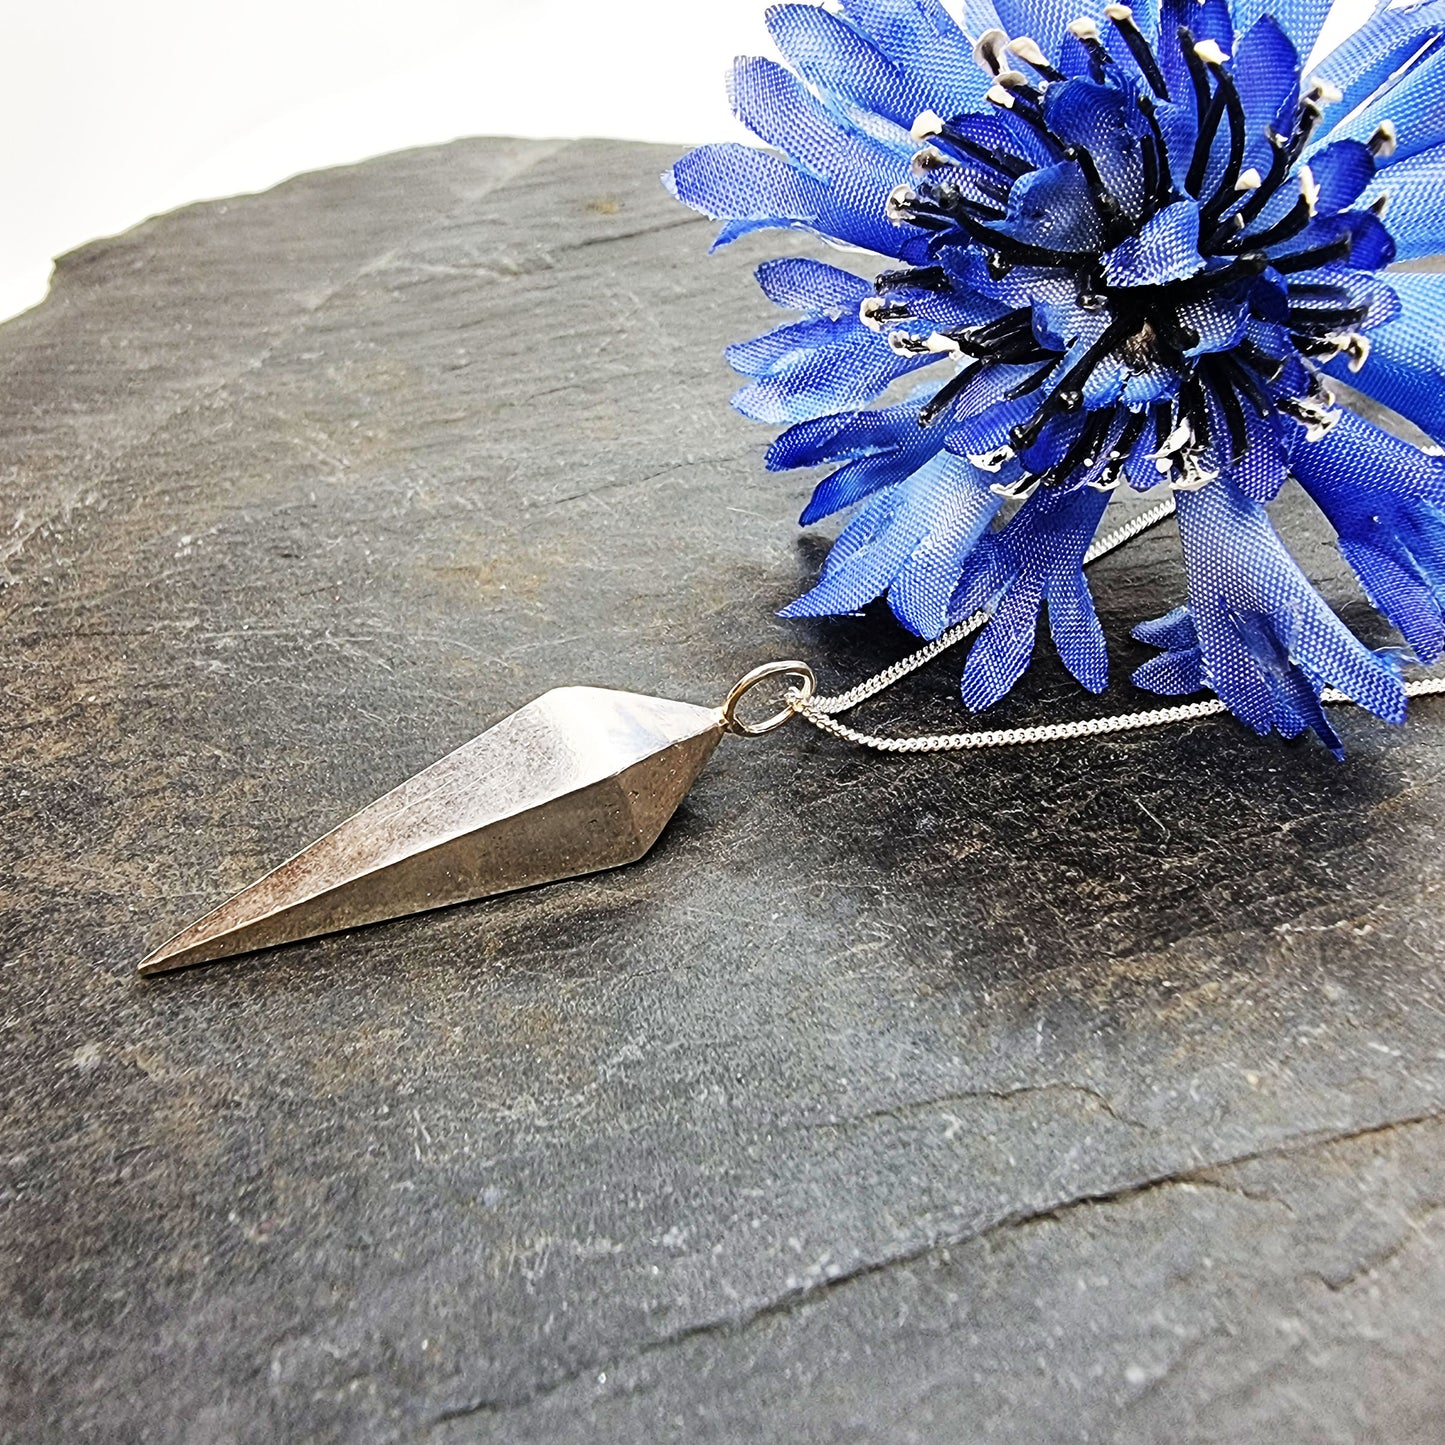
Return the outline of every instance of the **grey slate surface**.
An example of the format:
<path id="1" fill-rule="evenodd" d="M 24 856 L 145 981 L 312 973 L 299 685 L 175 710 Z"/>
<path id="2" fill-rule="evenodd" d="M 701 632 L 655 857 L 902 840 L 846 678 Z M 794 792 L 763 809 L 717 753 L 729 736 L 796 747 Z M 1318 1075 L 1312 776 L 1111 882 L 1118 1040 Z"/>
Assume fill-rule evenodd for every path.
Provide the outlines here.
<path id="1" fill-rule="evenodd" d="M 958 758 L 877 759 L 795 726 L 765 743 L 727 745 L 653 855 L 636 868 L 141 984 L 130 967 L 157 940 L 364 802 L 550 685 L 583 680 L 709 702 L 753 662 L 802 652 L 841 683 L 905 650 L 886 617 L 798 626 L 772 616 L 813 574 L 823 545 L 792 525 L 809 483 L 763 472 L 764 431 L 730 413 L 720 347 L 769 321 L 747 268 L 803 240 L 763 237 L 708 259 L 709 225 L 676 208 L 655 183 L 674 151 L 615 143 L 472 141 L 300 179 L 262 196 L 191 208 L 64 258 L 48 302 L 0 329 L 3 524 L 0 920 L 0 1436 L 14 1441 L 1436 1442 L 1445 1437 L 1445 954 L 1444 703 L 1424 701 L 1402 731 L 1347 716 L 1348 763 L 1219 722 L 1065 748 Z M 1118 680 L 1096 704 L 1046 658 L 996 718 L 1023 722 L 1131 706 L 1129 624 L 1179 599 L 1174 537 L 1166 527 L 1095 573 Z M 942 662 L 867 715 L 902 727 L 957 727 L 956 662 Z M 1385 641 L 1297 496 L 1280 521 L 1350 621 Z"/>

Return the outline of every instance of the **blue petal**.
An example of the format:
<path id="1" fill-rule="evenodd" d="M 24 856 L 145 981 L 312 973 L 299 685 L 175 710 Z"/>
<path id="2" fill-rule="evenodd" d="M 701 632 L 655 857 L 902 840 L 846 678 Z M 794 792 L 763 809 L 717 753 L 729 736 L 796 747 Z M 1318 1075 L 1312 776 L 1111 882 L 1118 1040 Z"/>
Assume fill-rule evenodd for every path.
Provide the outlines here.
<path id="1" fill-rule="evenodd" d="M 1310 159 L 1310 170 L 1319 188 L 1317 211 L 1321 214 L 1331 214 L 1347 209 L 1361 196 L 1374 178 L 1376 169 L 1375 158 L 1363 141 L 1345 139 L 1333 142 Z"/>
<path id="2" fill-rule="evenodd" d="M 983 113 L 956 115 L 949 120 L 949 128 L 962 138 L 988 150 L 1012 155 L 1037 167 L 1051 165 L 1057 157 L 1050 145 L 1024 120 L 1010 111 L 991 110 Z M 946 139 L 935 142 L 943 149 L 949 148 Z"/>
<path id="3" fill-rule="evenodd" d="M 962 679 L 962 699 L 975 711 L 1002 698 L 1024 672 L 1032 655 L 1039 607 L 1048 601 L 1051 634 L 1062 660 L 1077 679 L 1092 691 L 1101 691 L 1107 679 L 1107 657 L 1102 632 L 1082 572 L 1082 560 L 1110 497 L 1087 487 L 1068 492 L 1037 490 L 1001 532 L 993 535 L 973 554 L 954 594 L 951 616 L 961 619 L 980 609 L 990 612 L 990 618 L 970 652 Z"/>
<path id="4" fill-rule="evenodd" d="M 1383 8 L 1327 55 L 1313 72 L 1342 92 L 1342 100 L 1330 107 L 1332 125 L 1349 116 L 1413 58 L 1417 63 L 1426 57 L 1421 48 L 1439 44 L 1445 25 L 1445 0 L 1434 0 L 1410 10 Z"/>
<path id="5" fill-rule="evenodd" d="M 856 315 L 861 300 L 874 292 L 871 284 L 851 273 L 809 258 L 781 258 L 762 263 L 757 269 L 756 278 L 765 295 L 778 306 L 813 313 L 837 311 Z"/>
<path id="6" fill-rule="evenodd" d="M 967 35 L 976 38 L 991 29 L 1002 28 L 1002 22 L 992 0 L 965 0 L 964 9 Z"/>
<path id="7" fill-rule="evenodd" d="M 1292 42 L 1297 55 L 1294 65 L 1297 69 L 1300 60 L 1308 57 L 1332 8 L 1333 0 L 1233 0 L 1231 7 L 1235 34 L 1246 37 L 1262 19 L 1271 19 Z"/>
<path id="8" fill-rule="evenodd" d="M 844 321 L 811 320 L 786 327 L 728 349 L 728 361 L 738 370 L 757 379 L 734 395 L 731 404 L 751 419 L 772 423 L 796 422 L 873 399 L 898 378 L 939 359 L 936 354 L 902 355 L 894 351 L 882 336 L 863 327 L 856 319 Z"/>
<path id="9" fill-rule="evenodd" d="M 1397 676 L 1349 632 L 1307 581 L 1280 542 L 1263 509 L 1221 476 L 1198 491 L 1177 493 L 1177 516 L 1190 590 L 1190 602 L 1209 683 L 1234 714 L 1263 734 L 1299 715 L 1307 694 L 1316 695 L 1321 685 L 1334 686 L 1375 714 L 1393 722 L 1403 720 L 1406 699 Z M 1320 731 L 1318 718 L 1310 716 L 1310 723 Z"/>
<path id="10" fill-rule="evenodd" d="M 1272 14 L 1262 14 L 1245 29 L 1237 6 L 1234 25 L 1241 36 L 1234 54 L 1231 71 L 1245 113 L 1248 157 L 1251 161 L 1262 155 L 1267 165 L 1268 151 L 1264 135 L 1267 126 L 1287 135 L 1299 89 L 1300 53 Z M 1268 0 L 1270 10 L 1278 10 L 1274 0 Z"/>
<path id="11" fill-rule="evenodd" d="M 1137 625 L 1132 631 L 1134 638 L 1146 644 L 1164 649 L 1160 655 L 1149 660 L 1134 671 L 1130 679 L 1138 688 L 1168 696 L 1184 696 L 1206 689 L 1203 658 L 1192 615 L 1187 606 L 1180 606 L 1158 618 Z"/>
<path id="12" fill-rule="evenodd" d="M 1127 238 L 1103 257 L 1104 276 L 1110 286 L 1158 285 L 1187 278 L 1203 268 L 1205 262 L 1199 253 L 1199 207 L 1192 199 L 1185 199 L 1166 206 L 1149 219 L 1137 234 Z"/>
<path id="13" fill-rule="evenodd" d="M 920 113 L 930 108 L 945 116 L 981 105 L 990 80 L 977 65 L 967 64 L 947 75 L 945 83 L 898 64 L 884 55 L 872 41 L 843 18 L 813 4 L 787 4 L 771 7 L 767 13 L 768 29 L 779 49 L 811 84 L 854 107 L 881 115 L 907 130 Z"/>
<path id="14" fill-rule="evenodd" d="M 1417 273 L 1391 272 L 1387 280 L 1402 302 L 1398 316 L 1369 330 L 1370 353 L 1359 372 L 1351 371 L 1344 357 L 1335 358 L 1324 368 L 1332 375 L 1412 421 L 1437 440 L 1445 440 L 1445 273 Z"/>
<path id="15" fill-rule="evenodd" d="M 1102 0 L 1027 0 L 994 0 L 1001 27 L 1012 37 L 1029 36 L 1037 41 L 1046 56 L 1056 56 L 1062 47 L 1070 20 L 1083 16 L 1093 19 L 1102 27 L 1104 23 Z"/>
<path id="16" fill-rule="evenodd" d="M 1012 428 L 1028 420 L 1039 403 L 1039 396 L 1034 394 L 1002 402 L 971 415 L 962 415 L 949 433 L 946 444 L 951 451 L 970 456 L 983 456 L 1008 445 Z"/>
<path id="17" fill-rule="evenodd" d="M 1286 258 L 1331 245 L 1348 237 L 1351 243 L 1349 263 L 1356 268 L 1370 270 L 1382 268 L 1397 259 L 1397 244 L 1395 237 L 1372 212 L 1355 210 L 1331 215 L 1317 215 L 1302 232 L 1286 241 L 1264 247 L 1276 264 Z M 1310 279 L 1310 272 L 1299 272 L 1300 279 Z M 1405 260 L 1402 250 L 1398 256 Z"/>
<path id="18" fill-rule="evenodd" d="M 956 580 L 1002 504 L 986 484 L 996 479 L 969 467 L 965 483 L 954 488 L 888 591 L 889 605 L 899 620 L 918 636 L 931 639 L 940 635 L 950 623 L 949 605 Z M 957 469 L 969 465 L 954 457 L 948 465 Z"/>
<path id="19" fill-rule="evenodd" d="M 1406 159 L 1378 176 L 1366 191 L 1364 199 L 1367 203 L 1388 192 L 1388 229 L 1395 242 L 1397 259 L 1403 261 L 1419 259 L 1445 251 L 1445 144 Z"/>
<path id="20" fill-rule="evenodd" d="M 1189 73 L 1177 35 L 1180 26 L 1187 26 L 1197 41 L 1214 40 L 1226 54 L 1232 54 L 1234 47 L 1234 27 L 1226 0 L 1163 0 L 1160 10 L 1160 39 L 1157 54 L 1172 100 L 1182 107 L 1193 109 L 1193 91 Z M 1185 175 L 1185 170 L 1176 170 L 1177 175 Z"/>
<path id="21" fill-rule="evenodd" d="M 952 96 L 970 93 L 971 76 L 979 71 L 973 59 L 972 44 L 939 0 L 846 0 L 843 11 L 848 19 L 870 37 L 885 57 L 932 89 L 945 101 Z"/>
<path id="22" fill-rule="evenodd" d="M 1261 418 L 1253 408 L 1247 405 L 1243 409 L 1247 447 L 1241 460 L 1229 467 L 1230 476 L 1245 496 L 1256 502 L 1268 502 L 1277 495 L 1288 475 L 1289 465 L 1288 450 L 1282 435 L 1277 413 Z"/>
<path id="23" fill-rule="evenodd" d="M 868 187 L 883 195 L 910 177 L 906 159 L 853 130 L 819 104 L 796 76 L 774 61 L 758 57 L 738 57 L 728 75 L 729 97 L 736 116 L 759 138 L 785 152 L 819 177 L 831 180 L 834 189 Z"/>
<path id="24" fill-rule="evenodd" d="M 1131 634 L 1135 639 L 1148 645 L 1171 650 L 1180 650 L 1196 647 L 1198 640 L 1192 616 L 1186 606 L 1179 606 L 1158 618 L 1149 620 L 1136 625 Z"/>
<path id="25" fill-rule="evenodd" d="M 1397 143 L 1392 156 L 1379 158 L 1380 170 L 1391 169 L 1412 157 L 1445 142 L 1445 49 L 1441 49 L 1415 65 L 1404 77 L 1395 81 L 1388 90 L 1332 130 L 1330 139 L 1351 138 L 1366 141 L 1381 122 L 1389 120 L 1396 129 Z"/>
<path id="26" fill-rule="evenodd" d="M 772 441 L 765 456 L 765 466 L 773 472 L 894 453 L 915 434 L 923 430 L 917 424 L 917 405 L 911 401 L 902 405 L 876 409 L 849 411 L 808 420 L 789 427 Z"/>
<path id="27" fill-rule="evenodd" d="M 733 142 L 701 146 L 680 159 L 662 179 L 679 201 L 726 223 L 715 245 L 723 246 L 754 230 L 794 226 L 916 264 L 927 259 L 926 241 L 910 229 L 892 225 L 883 213 L 883 197 L 867 184 L 835 188 L 769 152 Z"/>
<path id="28" fill-rule="evenodd" d="M 766 458 L 770 471 L 840 461 L 845 463 L 819 483 L 800 519 L 802 525 L 810 525 L 907 478 L 943 448 L 944 429 L 919 427 L 916 401 L 900 406 L 825 418 L 795 426 L 776 439 Z"/>
<path id="29" fill-rule="evenodd" d="M 1023 243 L 1058 251 L 1084 253 L 1098 249 L 1104 238 L 1103 222 L 1084 174 L 1077 162 L 1064 161 L 1026 175 L 1014 185 L 1009 195 L 1007 218 L 996 223 L 996 230 Z"/>
<path id="30" fill-rule="evenodd" d="M 1441 607 L 1445 595 L 1445 459 L 1429 455 L 1347 411 L 1336 426 L 1320 440 L 1295 444 L 1293 471 L 1340 536 L 1341 551 L 1353 567 L 1372 604 L 1396 626 L 1422 661 L 1434 661 L 1440 655 L 1445 638 Z"/>
<path id="31" fill-rule="evenodd" d="M 905 592 L 910 611 L 922 621 L 927 612 L 925 580 L 936 572 L 943 590 L 940 617 L 960 561 L 957 551 L 967 537 L 980 535 L 1002 502 L 988 487 L 993 478 L 979 471 L 962 458 L 940 452 L 905 481 L 876 496 L 843 531 L 831 551 L 818 585 L 778 614 L 787 618 L 852 613 L 889 590 L 920 548 L 927 559 L 912 576 Z"/>
<path id="32" fill-rule="evenodd" d="M 1114 86 L 1101 84 L 1088 79 L 1076 79 L 1050 85 L 1044 93 L 1043 110 L 1046 123 L 1054 136 L 1089 153 L 1102 181 L 1135 220 L 1143 213 L 1146 200 L 1141 144 L 1130 123 L 1145 126 L 1135 99 Z"/>

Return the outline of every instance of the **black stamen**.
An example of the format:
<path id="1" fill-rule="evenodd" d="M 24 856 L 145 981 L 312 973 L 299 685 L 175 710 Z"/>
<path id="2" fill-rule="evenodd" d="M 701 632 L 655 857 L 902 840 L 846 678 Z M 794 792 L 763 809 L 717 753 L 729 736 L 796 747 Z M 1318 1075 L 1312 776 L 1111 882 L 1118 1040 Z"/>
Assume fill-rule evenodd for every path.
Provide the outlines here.
<path id="1" fill-rule="evenodd" d="M 1201 217 L 1201 234 L 1205 234 L 1217 224 L 1219 218 L 1238 195 L 1236 184 L 1239 180 L 1245 152 L 1246 120 L 1242 103 L 1232 77 L 1215 66 L 1218 85 L 1215 98 L 1217 103 L 1220 94 L 1224 95 L 1230 130 L 1230 146 L 1226 165 L 1220 181 Z"/>
<path id="2" fill-rule="evenodd" d="M 1331 244 L 1271 259 L 1272 267 L 1282 274 L 1290 274 L 1323 266 L 1331 262 L 1348 258 L 1353 248 L 1354 236 L 1346 235 Z"/>
<path id="3" fill-rule="evenodd" d="M 1195 99 L 1198 128 L 1201 133 L 1205 116 L 1210 104 L 1210 88 L 1204 63 L 1195 51 L 1195 38 L 1187 26 L 1180 26 L 1177 35 L 1192 85 Z"/>
<path id="4" fill-rule="evenodd" d="M 1157 115 L 1157 109 L 1148 97 L 1140 97 L 1139 104 L 1149 126 L 1159 171 L 1159 188 L 1156 198 L 1160 206 L 1167 205 L 1173 197 L 1173 180 L 1168 157 L 1168 150 Z"/>
<path id="5" fill-rule="evenodd" d="M 1300 330 L 1337 329 L 1356 325 L 1368 315 L 1370 307 L 1335 307 L 1323 308 L 1291 305 L 1288 313 L 1290 326 Z"/>
<path id="6" fill-rule="evenodd" d="M 1217 353 L 1218 362 L 1234 385 L 1250 401 L 1259 419 L 1268 419 L 1275 407 L 1259 379 L 1241 360 L 1238 353 Z"/>
<path id="7" fill-rule="evenodd" d="M 1019 308 L 993 320 L 954 334 L 952 338 L 962 347 L 974 346 L 989 347 L 998 341 L 1031 331 L 1031 309 Z"/>
<path id="8" fill-rule="evenodd" d="M 940 294 L 949 294 L 953 288 L 944 267 L 935 265 L 882 272 L 875 278 L 874 285 L 875 292 L 880 295 L 894 289 L 910 287 Z"/>
<path id="9" fill-rule="evenodd" d="M 1110 17 L 1112 22 L 1123 39 L 1138 67 L 1156 97 L 1167 101 L 1169 97 L 1165 78 L 1148 42 L 1131 17 Z"/>
<path id="10" fill-rule="evenodd" d="M 1226 86 L 1226 77 L 1219 73 L 1217 86 L 1201 121 L 1185 185 L 1190 195 L 1199 197 L 1208 167 L 1214 138 L 1227 108 L 1227 91 L 1233 91 L 1233 86 Z"/>
<path id="11" fill-rule="evenodd" d="M 1301 300 L 1315 299 L 1338 305 L 1347 302 L 1352 298 L 1349 289 L 1339 284 L 1322 282 L 1296 282 L 1289 285 L 1288 292 L 1291 303 Z"/>
<path id="12" fill-rule="evenodd" d="M 1308 198 L 1301 195 L 1289 212 L 1278 222 L 1263 232 L 1239 237 L 1238 244 L 1255 251 L 1263 251 L 1291 239 L 1305 229 L 1314 216 Z"/>
<path id="13" fill-rule="evenodd" d="M 1208 445 L 1211 434 L 1210 418 L 1202 384 L 1197 371 L 1190 373 L 1180 388 L 1179 401 L 1182 415 L 1189 421 L 1195 448 L 1202 450 Z"/>
<path id="14" fill-rule="evenodd" d="M 1130 413 L 1124 426 L 1112 449 L 1120 462 L 1126 460 L 1132 452 L 1143 434 L 1149 418 L 1148 409 Z"/>
<path id="15" fill-rule="evenodd" d="M 1264 351 L 1253 341 L 1246 339 L 1238 344 L 1236 350 L 1240 358 L 1253 371 L 1263 376 L 1266 381 L 1271 383 L 1278 379 L 1283 372 L 1285 364 L 1283 360 Z"/>
<path id="16" fill-rule="evenodd" d="M 1114 420 L 1112 408 L 1103 408 L 1093 412 L 1083 426 L 1078 436 L 1058 461 L 1041 475 L 1041 486 L 1048 487 L 1059 485 L 1068 480 L 1078 467 L 1092 462 Z"/>
<path id="17" fill-rule="evenodd" d="M 1259 188 L 1250 195 L 1234 214 L 1236 222 L 1245 227 L 1255 219 L 1284 183 L 1291 163 L 1289 143 L 1270 130 L 1267 134 L 1272 153 L 1270 167 Z M 1217 231 L 1211 241 L 1223 239 Z"/>
<path id="18" fill-rule="evenodd" d="M 1065 152 L 1066 158 L 1073 161 L 1080 167 L 1097 210 L 1109 231 L 1119 240 L 1133 230 L 1119 200 L 1104 183 L 1093 157 L 1086 149 L 1070 145 Z"/>
<path id="19" fill-rule="evenodd" d="M 939 135 L 951 148 L 973 160 L 998 171 L 1012 181 L 1037 169 L 1033 164 L 1006 151 L 992 151 L 972 140 L 953 132 L 945 126 Z"/>
<path id="20" fill-rule="evenodd" d="M 1023 451 L 1034 443 L 1051 417 L 1059 413 L 1076 410 L 1082 403 L 1082 389 L 1097 366 L 1135 325 L 1133 319 L 1115 319 L 1072 367 L 1068 370 L 1030 418 L 1012 429 L 1011 436 L 1015 451 Z"/>
<path id="21" fill-rule="evenodd" d="M 1060 251 L 1019 241 L 1004 235 L 975 220 L 966 214 L 962 214 L 957 218 L 959 226 L 969 233 L 971 237 L 997 253 L 1003 260 L 1010 260 L 1015 264 L 1027 264 L 1059 268 L 1066 268 L 1092 259 L 1092 253 Z"/>
<path id="22" fill-rule="evenodd" d="M 1016 400 L 1038 389 L 1055 369 L 1058 363 L 1058 355 L 1051 355 L 1049 361 L 1004 393 L 1003 400 Z"/>
<path id="23" fill-rule="evenodd" d="M 921 409 L 918 415 L 919 428 L 926 428 L 943 411 L 951 405 L 982 368 L 982 363 L 974 362 L 958 370 Z"/>
<path id="24" fill-rule="evenodd" d="M 1145 195 L 1148 200 L 1158 204 L 1160 195 L 1160 167 L 1159 156 L 1153 137 L 1147 135 L 1141 138 L 1141 154 L 1143 170 Z"/>
<path id="25" fill-rule="evenodd" d="M 1155 435 L 1154 453 L 1158 454 L 1163 452 L 1167 442 L 1175 427 L 1174 404 L 1170 402 L 1156 403 L 1153 408 Z"/>
<path id="26" fill-rule="evenodd" d="M 1247 425 L 1241 401 L 1237 390 L 1227 377 L 1217 375 L 1218 366 L 1210 366 L 1212 384 L 1210 391 L 1224 418 L 1229 442 L 1229 458 L 1231 465 L 1239 462 L 1247 451 L 1249 442 Z"/>

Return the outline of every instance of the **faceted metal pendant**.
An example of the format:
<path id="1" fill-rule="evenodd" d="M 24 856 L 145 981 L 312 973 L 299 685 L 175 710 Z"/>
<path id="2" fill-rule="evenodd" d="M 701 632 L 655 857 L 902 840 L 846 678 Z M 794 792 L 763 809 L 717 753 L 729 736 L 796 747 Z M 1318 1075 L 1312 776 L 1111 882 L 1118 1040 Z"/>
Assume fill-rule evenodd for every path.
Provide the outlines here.
<path id="1" fill-rule="evenodd" d="M 387 794 L 162 945 L 137 967 L 147 975 L 625 864 L 649 850 L 731 723 L 726 711 L 606 689 L 566 686 L 548 692 Z"/>

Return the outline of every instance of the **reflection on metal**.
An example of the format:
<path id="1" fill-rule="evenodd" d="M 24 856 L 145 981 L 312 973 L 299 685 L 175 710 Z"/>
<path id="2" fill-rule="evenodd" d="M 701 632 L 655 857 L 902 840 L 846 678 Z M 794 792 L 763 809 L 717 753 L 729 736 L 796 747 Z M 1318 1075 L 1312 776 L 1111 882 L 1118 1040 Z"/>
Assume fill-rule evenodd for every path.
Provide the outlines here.
<path id="1" fill-rule="evenodd" d="M 387 794 L 162 945 L 138 966 L 140 974 L 152 974 L 633 862 L 649 850 L 726 730 L 722 711 L 602 688 L 568 687 L 550 691 Z"/>

